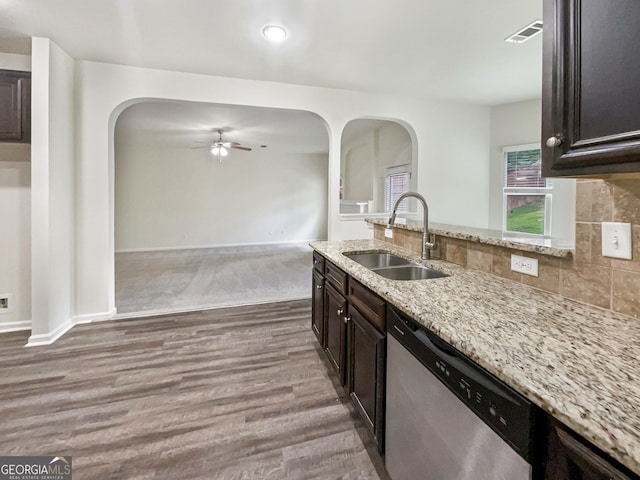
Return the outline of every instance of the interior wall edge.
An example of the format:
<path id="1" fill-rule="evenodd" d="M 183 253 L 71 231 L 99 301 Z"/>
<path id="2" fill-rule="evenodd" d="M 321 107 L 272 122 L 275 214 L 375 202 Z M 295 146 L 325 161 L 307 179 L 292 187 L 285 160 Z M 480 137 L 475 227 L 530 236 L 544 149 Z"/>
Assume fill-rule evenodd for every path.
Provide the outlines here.
<path id="1" fill-rule="evenodd" d="M 113 319 L 113 317 L 117 315 L 117 310 L 118 309 L 114 308 L 110 310 L 105 312 L 73 316 L 72 321 L 73 325 L 96 322 L 99 321 L 104 321 Z"/>
<path id="2" fill-rule="evenodd" d="M 31 347 L 49 345 L 53 344 L 54 342 L 71 329 L 74 325 L 72 319 L 68 319 L 63 323 L 59 325 L 56 329 L 48 333 L 32 335 L 30 336 L 26 345 L 27 347 Z"/>

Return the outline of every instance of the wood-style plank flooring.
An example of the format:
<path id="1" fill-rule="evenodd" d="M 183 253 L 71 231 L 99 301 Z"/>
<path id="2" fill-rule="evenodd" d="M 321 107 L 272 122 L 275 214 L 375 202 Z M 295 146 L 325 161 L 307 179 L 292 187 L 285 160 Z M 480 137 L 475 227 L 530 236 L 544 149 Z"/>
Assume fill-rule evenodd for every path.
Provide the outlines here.
<path id="1" fill-rule="evenodd" d="M 20 332 L 0 336 L 0 455 L 73 455 L 73 479 L 388 479 L 381 462 L 341 387 L 336 385 L 330 367 L 310 330 L 310 300 L 203 311 L 178 315 L 104 322 L 77 326 L 51 346 L 24 348 L 28 334 Z"/>

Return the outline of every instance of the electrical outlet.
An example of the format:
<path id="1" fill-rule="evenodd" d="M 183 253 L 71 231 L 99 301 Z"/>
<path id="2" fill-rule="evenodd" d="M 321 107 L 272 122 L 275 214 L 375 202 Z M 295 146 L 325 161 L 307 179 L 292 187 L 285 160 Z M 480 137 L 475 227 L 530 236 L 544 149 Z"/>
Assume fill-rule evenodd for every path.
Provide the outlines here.
<path id="1" fill-rule="evenodd" d="M 385 228 L 384 234 L 385 238 L 389 238 L 392 239 L 393 237 L 393 229 L 391 228 Z"/>
<path id="2" fill-rule="evenodd" d="M 13 309 L 12 294 L 0 294 L 0 314 L 8 313 L 12 312 Z"/>
<path id="3" fill-rule="evenodd" d="M 539 260 L 512 254 L 511 257 L 511 270 L 528 275 L 538 277 L 538 261 Z"/>
<path id="4" fill-rule="evenodd" d="M 602 222 L 602 255 L 608 257 L 627 259 L 632 259 L 631 223 Z"/>
<path id="5" fill-rule="evenodd" d="M 403 217 L 396 217 L 395 222 L 393 223 L 400 225 L 406 225 L 407 223 L 407 219 Z"/>

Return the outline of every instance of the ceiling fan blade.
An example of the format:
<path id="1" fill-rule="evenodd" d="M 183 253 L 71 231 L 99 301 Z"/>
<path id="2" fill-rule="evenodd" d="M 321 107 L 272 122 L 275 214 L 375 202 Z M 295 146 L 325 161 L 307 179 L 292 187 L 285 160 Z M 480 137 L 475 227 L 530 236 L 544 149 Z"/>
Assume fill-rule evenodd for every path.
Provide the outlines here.
<path id="1" fill-rule="evenodd" d="M 188 147 L 191 149 L 195 149 L 210 148 L 210 146 L 208 145 L 204 145 L 200 146 Z"/>
<path id="2" fill-rule="evenodd" d="M 228 148 L 243 150 L 244 151 L 251 151 L 252 149 L 248 147 L 244 147 L 239 145 L 232 145 Z"/>

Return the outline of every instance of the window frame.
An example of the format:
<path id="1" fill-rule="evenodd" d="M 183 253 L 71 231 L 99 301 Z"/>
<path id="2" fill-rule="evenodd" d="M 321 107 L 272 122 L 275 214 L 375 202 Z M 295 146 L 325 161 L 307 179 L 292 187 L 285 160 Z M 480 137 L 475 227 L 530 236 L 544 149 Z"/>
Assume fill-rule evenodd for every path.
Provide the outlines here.
<path id="1" fill-rule="evenodd" d="M 391 213 L 394 204 L 397 198 L 411 189 L 411 164 L 405 164 L 386 168 L 385 175 L 385 183 L 384 181 L 385 189 L 384 197 L 385 205 L 385 213 Z M 406 190 L 398 195 L 392 195 L 391 190 L 391 179 L 395 176 L 406 176 Z M 398 206 L 397 213 L 409 213 L 409 203 L 407 198 Z"/>
<path id="2" fill-rule="evenodd" d="M 540 177 L 545 179 L 545 187 L 506 187 L 507 163 L 507 153 L 514 152 L 532 150 L 542 151 L 540 143 L 532 143 L 502 147 L 502 169 L 503 173 L 502 184 L 502 229 L 503 235 L 514 236 L 526 238 L 550 238 L 551 234 L 552 201 L 553 187 L 553 179 L 546 177 Z M 544 222 L 542 234 L 512 231 L 507 229 L 508 205 L 508 196 L 525 195 L 533 196 L 537 195 L 544 196 Z"/>

